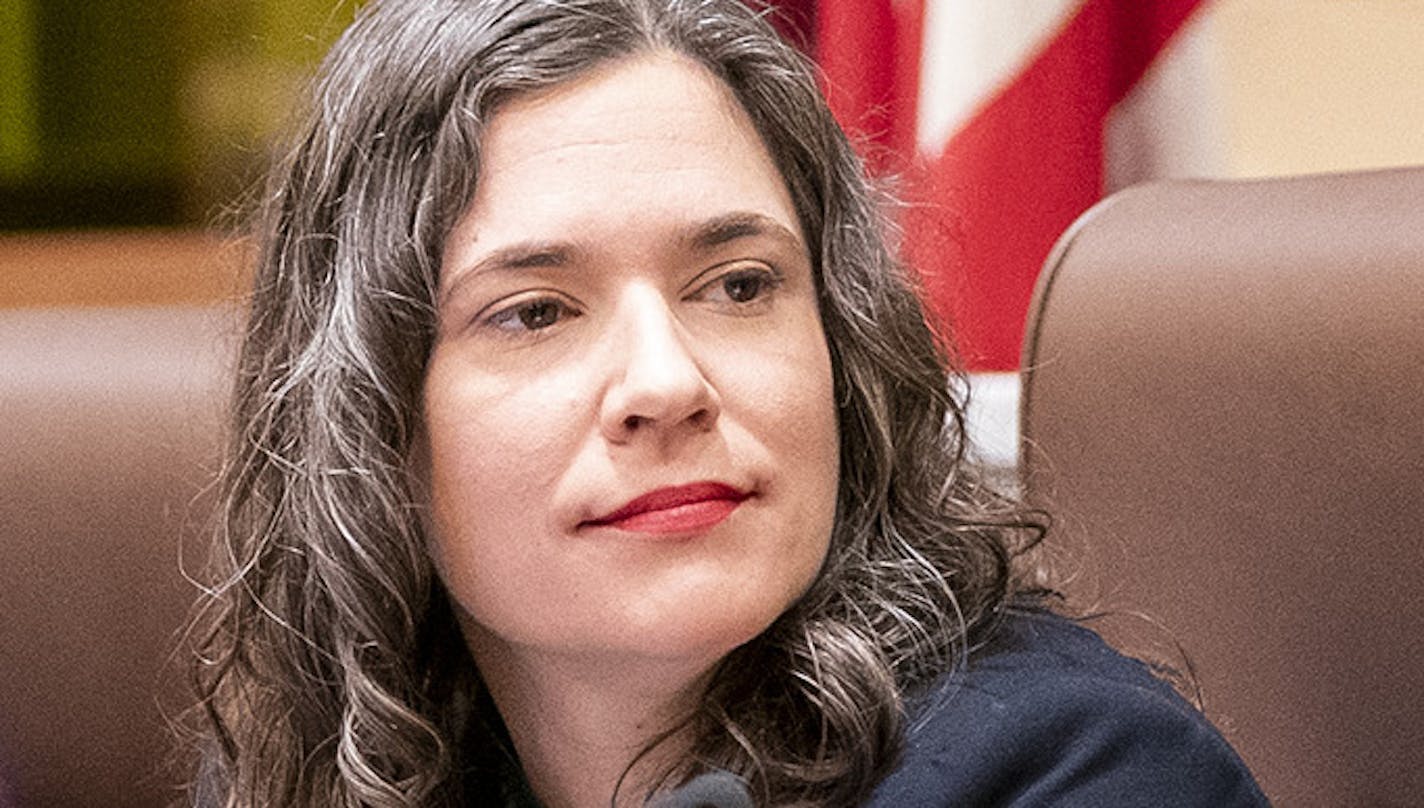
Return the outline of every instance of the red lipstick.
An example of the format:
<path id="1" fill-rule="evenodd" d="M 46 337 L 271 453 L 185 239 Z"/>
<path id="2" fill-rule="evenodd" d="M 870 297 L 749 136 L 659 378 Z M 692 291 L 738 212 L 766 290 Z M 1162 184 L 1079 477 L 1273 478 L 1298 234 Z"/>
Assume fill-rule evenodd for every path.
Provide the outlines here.
<path id="1" fill-rule="evenodd" d="M 714 482 L 698 482 L 687 485 L 657 489 L 634 499 L 610 513 L 584 522 L 583 526 L 612 527 L 628 531 L 655 534 L 669 534 L 699 532 L 712 528 L 730 515 L 751 494 L 726 484 Z"/>

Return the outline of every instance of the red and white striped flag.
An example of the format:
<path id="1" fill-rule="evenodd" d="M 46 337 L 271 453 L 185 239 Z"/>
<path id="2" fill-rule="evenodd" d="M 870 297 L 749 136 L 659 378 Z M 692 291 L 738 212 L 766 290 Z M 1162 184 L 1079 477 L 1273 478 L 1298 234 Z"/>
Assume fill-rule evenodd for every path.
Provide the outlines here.
<path id="1" fill-rule="evenodd" d="M 1185 97 L 1200 92 L 1200 83 L 1149 75 L 1149 68 L 1205 2 L 1201 0 L 786 0 L 791 21 L 814 19 L 814 54 L 825 72 L 829 102 L 844 126 L 867 142 L 871 167 L 901 173 L 910 205 L 905 218 L 908 257 L 925 275 L 932 303 L 949 321 L 964 359 L 973 370 L 1013 370 L 1018 366 L 1023 326 L 1037 273 L 1058 234 L 1112 186 L 1160 173 L 1165 159 L 1179 174 L 1185 158 L 1173 140 L 1190 142 L 1185 159 L 1187 173 L 1213 169 L 1214 158 L 1201 154 L 1220 141 L 1207 110 Z M 1143 90 L 1149 83 L 1172 94 L 1169 123 Z M 1176 42 L 1172 49 L 1200 68 L 1200 49 Z"/>

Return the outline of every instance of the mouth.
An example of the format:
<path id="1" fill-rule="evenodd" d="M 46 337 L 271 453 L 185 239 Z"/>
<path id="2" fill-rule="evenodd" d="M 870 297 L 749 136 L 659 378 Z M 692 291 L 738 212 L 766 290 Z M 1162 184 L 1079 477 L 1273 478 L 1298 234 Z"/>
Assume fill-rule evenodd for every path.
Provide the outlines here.
<path id="1" fill-rule="evenodd" d="M 691 484 L 657 489 L 634 499 L 610 513 L 581 523 L 579 527 L 609 527 L 634 532 L 665 535 L 698 532 L 710 529 L 729 517 L 752 493 L 720 482 L 699 482 Z"/>

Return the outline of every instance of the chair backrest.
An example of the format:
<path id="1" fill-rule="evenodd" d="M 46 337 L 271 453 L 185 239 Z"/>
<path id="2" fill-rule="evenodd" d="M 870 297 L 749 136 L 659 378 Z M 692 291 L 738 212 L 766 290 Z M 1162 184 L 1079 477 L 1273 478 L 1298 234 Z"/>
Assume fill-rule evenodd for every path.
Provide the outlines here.
<path id="1" fill-rule="evenodd" d="M 1407 805 L 1424 795 L 1424 168 L 1244 182 L 1171 182 L 1130 189 L 1098 205 L 1064 235 L 1045 269 L 1028 322 L 1021 403 L 1022 475 L 1029 499 L 1054 511 L 1058 529 L 1088 572 L 1068 589 L 1113 611 L 1147 613 L 1161 625 L 1129 636 L 1129 645 L 1154 633 L 1175 637 L 1195 669 L 1207 712 L 1236 744 L 1270 796 L 1283 805 Z"/>
<path id="2" fill-rule="evenodd" d="M 173 745 L 159 704 L 181 705 L 181 671 L 171 660 L 184 619 L 198 592 L 179 571 L 183 537 L 196 535 L 207 525 L 201 494 L 213 473 L 235 321 L 231 309 L 161 308 L 0 310 L 0 782 L 0 799 L 25 808 L 104 806 L 148 808 L 174 801 L 176 779 L 161 768 Z M 188 563 L 201 567 L 205 551 L 189 548 Z"/>

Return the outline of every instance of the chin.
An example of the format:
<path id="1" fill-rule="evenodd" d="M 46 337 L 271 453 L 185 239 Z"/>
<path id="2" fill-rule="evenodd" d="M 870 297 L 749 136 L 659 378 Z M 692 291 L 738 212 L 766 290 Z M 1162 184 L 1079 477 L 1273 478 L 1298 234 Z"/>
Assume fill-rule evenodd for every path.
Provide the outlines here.
<path id="1" fill-rule="evenodd" d="M 725 598 L 706 597 L 689 600 L 671 613 L 651 614 L 645 611 L 637 611 L 624 617 L 619 624 L 626 628 L 609 646 L 625 648 L 632 655 L 650 658 L 696 660 L 711 664 L 761 635 L 790 607 L 792 601 L 760 602 L 731 604 Z"/>

